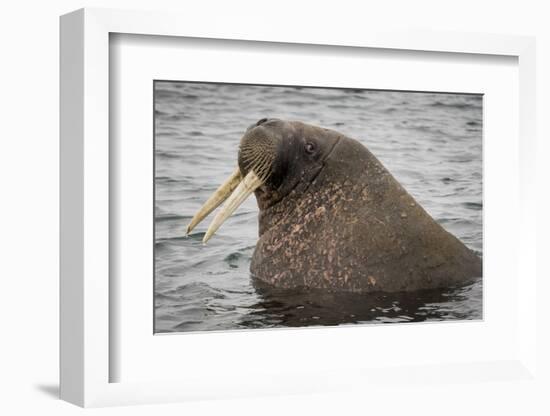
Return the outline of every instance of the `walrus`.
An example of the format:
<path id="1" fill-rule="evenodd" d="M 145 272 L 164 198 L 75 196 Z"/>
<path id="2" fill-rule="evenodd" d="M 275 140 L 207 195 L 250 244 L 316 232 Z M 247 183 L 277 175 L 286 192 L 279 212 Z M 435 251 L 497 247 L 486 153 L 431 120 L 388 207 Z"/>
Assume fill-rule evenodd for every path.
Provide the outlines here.
<path id="1" fill-rule="evenodd" d="M 299 122 L 264 118 L 248 128 L 240 142 L 236 170 L 208 200 L 192 219 L 187 228 L 187 234 L 212 211 L 224 203 L 207 230 L 203 242 L 207 242 L 222 224 L 249 195 L 254 193 L 259 207 L 259 235 L 250 266 L 251 276 L 269 285 L 285 289 L 305 288 L 362 293 L 379 291 L 392 292 L 462 286 L 482 276 L 482 259 L 435 221 L 399 183 L 373 154 L 359 142 L 336 131 Z"/>

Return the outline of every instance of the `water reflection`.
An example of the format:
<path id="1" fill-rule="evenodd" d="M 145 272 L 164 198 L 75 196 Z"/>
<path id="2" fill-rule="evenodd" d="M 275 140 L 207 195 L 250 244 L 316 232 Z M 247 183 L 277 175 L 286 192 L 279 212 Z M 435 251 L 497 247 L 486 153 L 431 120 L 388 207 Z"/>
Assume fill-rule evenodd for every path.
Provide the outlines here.
<path id="1" fill-rule="evenodd" d="M 257 280 L 252 281 L 261 300 L 251 306 L 252 311 L 242 323 L 241 327 L 256 327 L 260 316 L 264 326 L 283 326 L 296 327 L 318 325 L 329 325 L 371 323 L 418 322 L 429 320 L 443 320 L 482 319 L 482 314 L 478 304 L 479 299 L 472 298 L 472 294 L 481 292 L 481 279 L 472 284 L 464 287 L 409 292 L 360 294 L 322 291 L 323 290 L 287 290 L 271 287 Z"/>

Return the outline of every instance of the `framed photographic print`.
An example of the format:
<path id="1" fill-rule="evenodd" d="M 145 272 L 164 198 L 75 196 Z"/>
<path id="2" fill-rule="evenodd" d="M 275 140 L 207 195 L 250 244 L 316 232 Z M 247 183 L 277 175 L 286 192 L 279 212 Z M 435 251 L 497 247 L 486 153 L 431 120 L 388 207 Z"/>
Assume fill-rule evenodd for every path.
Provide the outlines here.
<path id="1" fill-rule="evenodd" d="M 358 37 L 342 34 L 326 38 L 323 32 L 280 31 L 268 26 L 233 33 L 231 24 L 207 28 L 189 18 L 167 14 L 84 9 L 61 17 L 61 243 L 61 396 L 84 407 L 212 398 L 379 388 L 397 377 L 403 385 L 463 380 L 469 382 L 533 379 L 536 324 L 524 318 L 533 315 L 536 274 L 528 259 L 534 244 L 533 219 L 525 213 L 531 190 L 534 92 L 534 41 L 530 38 L 473 34 L 382 33 L 373 30 Z M 499 232 L 506 223 L 509 239 L 502 239 Z"/>

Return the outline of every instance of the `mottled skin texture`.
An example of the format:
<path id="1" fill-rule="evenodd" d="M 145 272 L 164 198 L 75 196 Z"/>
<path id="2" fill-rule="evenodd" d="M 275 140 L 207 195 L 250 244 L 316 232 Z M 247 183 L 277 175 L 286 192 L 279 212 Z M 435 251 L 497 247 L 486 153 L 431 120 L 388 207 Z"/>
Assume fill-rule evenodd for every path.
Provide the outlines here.
<path id="1" fill-rule="evenodd" d="M 278 173 L 255 192 L 260 210 L 259 223 L 259 239 L 252 258 L 251 273 L 265 283 L 282 288 L 295 288 L 302 287 L 356 292 L 403 291 L 459 286 L 470 282 L 482 276 L 482 260 L 456 238 L 441 227 L 429 215 L 362 144 L 337 132 L 297 122 L 287 122 L 273 119 L 248 129 L 240 145 L 262 134 L 275 137 L 279 145 L 278 163 L 273 169 Z M 302 154 L 304 143 L 314 143 L 315 154 Z M 239 161 L 240 169 L 246 174 L 246 167 Z"/>

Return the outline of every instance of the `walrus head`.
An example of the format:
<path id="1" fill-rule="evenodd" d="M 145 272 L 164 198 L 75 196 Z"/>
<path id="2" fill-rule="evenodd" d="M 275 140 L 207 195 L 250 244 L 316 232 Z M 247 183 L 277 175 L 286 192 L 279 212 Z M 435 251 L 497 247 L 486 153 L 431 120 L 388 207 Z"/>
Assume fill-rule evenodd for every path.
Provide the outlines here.
<path id="1" fill-rule="evenodd" d="M 220 186 L 195 215 L 187 227 L 187 234 L 210 213 L 225 201 L 223 206 L 212 221 L 202 241 L 206 243 L 228 217 L 254 192 L 260 209 L 264 210 L 282 200 L 300 185 L 307 185 L 316 177 L 322 168 L 324 162 L 340 138 L 332 131 L 298 122 L 289 122 L 277 119 L 264 118 L 249 127 L 240 142 L 238 154 L 238 166 L 230 177 Z"/>

